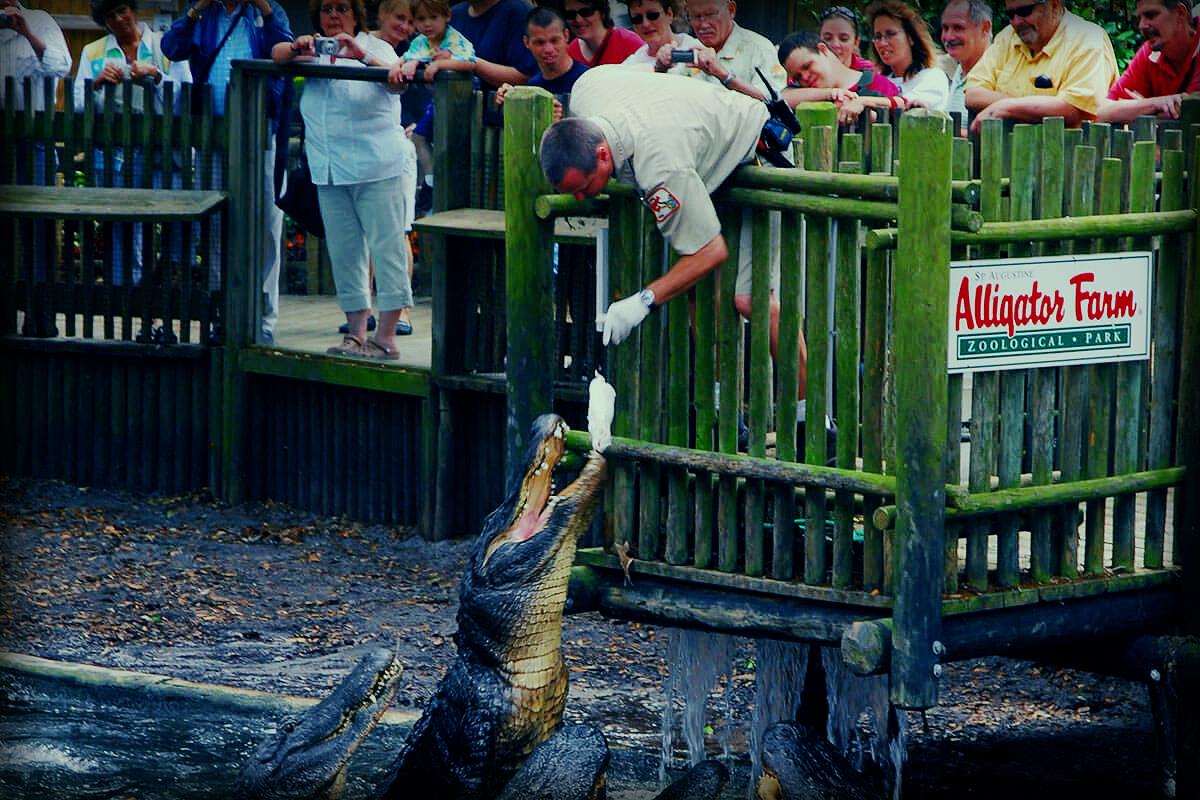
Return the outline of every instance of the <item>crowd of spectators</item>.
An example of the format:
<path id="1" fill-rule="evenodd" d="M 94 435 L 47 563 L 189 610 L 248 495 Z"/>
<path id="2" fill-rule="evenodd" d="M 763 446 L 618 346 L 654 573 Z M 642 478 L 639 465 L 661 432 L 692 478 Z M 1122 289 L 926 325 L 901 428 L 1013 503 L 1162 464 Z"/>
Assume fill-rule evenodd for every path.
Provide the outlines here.
<path id="1" fill-rule="evenodd" d="M 337 62 L 388 67 L 389 85 L 310 79 L 300 108 L 308 133 L 305 145 L 325 215 L 339 218 L 326 229 L 355 232 L 355 247 L 331 246 L 350 342 L 333 349 L 392 359 L 391 325 L 381 323 L 375 349 L 368 345 L 358 319 L 373 279 L 390 306 L 411 303 L 408 266 L 398 269 L 380 232 L 344 224 L 363 200 L 346 188 L 395 181 L 401 205 L 388 211 L 405 228 L 418 204 L 414 187 L 421 186 L 427 207 L 434 108 L 427 84 L 440 70 L 464 71 L 501 103 L 513 85 L 540 85 L 562 98 L 589 69 L 605 66 L 690 77 L 758 100 L 780 89 L 787 102 L 833 101 L 844 124 L 870 113 L 917 106 L 956 113 L 965 128 L 989 119 L 1033 120 L 1062 115 L 1070 126 L 1089 119 L 1123 122 L 1144 114 L 1177 118 L 1182 96 L 1200 86 L 1196 63 L 1200 41 L 1189 4 L 1175 0 L 1138 0 L 1135 11 L 1144 43 L 1121 75 L 1106 31 L 1068 11 L 1063 0 L 1008 0 L 994 11 L 986 0 L 949 0 L 941 16 L 940 45 L 917 9 L 901 0 L 875 0 L 860 11 L 842 5 L 825 8 L 811 28 L 790 34 L 778 45 L 737 23 L 737 4 L 731 0 L 629 0 L 622 13 L 607 0 L 461 0 L 382 0 L 372 35 L 364 0 L 310 0 L 309 9 L 315 30 L 338 41 Z M 161 35 L 136 19 L 136 0 L 92 0 L 93 16 L 107 34 L 84 48 L 76 67 L 75 103 L 127 78 L 142 83 L 159 109 L 164 81 L 207 83 L 216 115 L 224 115 L 232 61 L 243 58 L 308 59 L 314 57 L 313 36 L 294 36 L 286 14 L 275 0 L 197 0 Z M 63 78 L 72 62 L 54 19 L 11 0 L 0 0 L 0 70 L 4 76 Z M 277 313 L 281 214 L 266 203 L 263 337 L 270 342 Z M 273 80 L 268 116 L 277 130 L 289 83 Z M 264 188 L 277 195 L 275 137 L 267 142 Z M 389 320 L 401 307 L 388 307 L 382 313 Z M 220 163 L 213 183 L 223 185 Z M 406 311 L 399 327 L 411 330 Z"/>

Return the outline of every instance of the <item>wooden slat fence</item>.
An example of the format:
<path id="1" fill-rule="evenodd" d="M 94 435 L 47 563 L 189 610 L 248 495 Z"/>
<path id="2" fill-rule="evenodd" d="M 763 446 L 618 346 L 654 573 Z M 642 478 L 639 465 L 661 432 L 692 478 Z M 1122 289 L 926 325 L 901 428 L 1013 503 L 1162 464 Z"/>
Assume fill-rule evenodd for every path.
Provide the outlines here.
<path id="1" fill-rule="evenodd" d="M 211 218 L 192 223 L 124 223 L 7 221 L 8 246 L 0 270 L 0 284 L 6 297 L 0 318 L 0 332 L 15 333 L 19 311 L 31 336 L 60 313 L 65 318 L 61 336 L 131 341 L 146 321 L 157 318 L 175 330 L 181 342 L 206 343 L 220 305 L 221 273 L 220 232 Z M 192 189 L 212 189 L 224 154 L 225 133 L 220 118 L 214 118 L 208 86 L 162 83 L 162 113 L 154 112 L 154 89 L 130 81 L 105 87 L 100 99 L 86 80 L 81 110 L 53 110 L 53 81 L 16 83 L 11 77 L 5 79 L 2 125 L 5 143 L 0 160 L 0 183 L 28 185 Z M 35 91 L 45 94 L 47 111 L 34 113 L 28 100 Z M 64 82 L 64 97 L 73 98 L 74 78 Z M 24 94 L 23 110 L 15 110 L 17 93 Z"/>
<path id="2" fill-rule="evenodd" d="M 730 257 L 717 278 L 699 283 L 688 302 L 667 304 L 607 355 L 608 374 L 618 391 L 608 529 L 609 548 L 625 544 L 639 560 L 684 569 L 673 576 L 711 582 L 710 573 L 726 573 L 741 586 L 792 593 L 804 586 L 846 603 L 894 597 L 898 588 L 896 383 L 907 367 L 896 362 L 896 334 L 908 316 L 897 304 L 897 230 L 896 129 L 890 121 L 859 131 L 836 131 L 827 107 L 798 108 L 804 131 L 795 172 L 744 167 L 718 197 Z M 943 472 L 946 536 L 939 535 L 945 613 L 1015 602 L 1020 590 L 1054 587 L 1058 597 L 1142 587 L 1180 562 L 1169 546 L 1178 523 L 1172 488 L 1181 484 L 1186 456 L 1179 448 L 1182 297 L 1196 215 L 1185 194 L 1183 134 L 1144 118 L 1126 130 L 1095 123 L 1073 131 L 1054 118 L 1039 125 L 986 124 L 981 137 L 950 142 L 952 258 L 1011 257 L 1142 249 L 1154 251 L 1153 357 L 1145 362 L 948 375 L 929 388 L 946 394 Z M 629 291 L 662 274 L 664 244 L 636 195 L 612 184 L 607 202 L 589 209 L 607 213 L 612 290 Z M 779 359 L 770 358 L 766 288 L 771 214 L 782 219 Z M 753 314 L 743 322 L 730 309 L 738 250 L 748 242 L 755 252 Z M 807 346 L 807 424 L 796 430 L 796 345 L 803 330 Z M 561 213 L 589 213 L 565 199 L 546 198 Z M 836 444 L 827 443 L 821 419 L 837 421 Z M 927 342 L 928 353 L 945 346 L 941 332 Z M 749 434 L 739 448 L 738 422 Z"/>

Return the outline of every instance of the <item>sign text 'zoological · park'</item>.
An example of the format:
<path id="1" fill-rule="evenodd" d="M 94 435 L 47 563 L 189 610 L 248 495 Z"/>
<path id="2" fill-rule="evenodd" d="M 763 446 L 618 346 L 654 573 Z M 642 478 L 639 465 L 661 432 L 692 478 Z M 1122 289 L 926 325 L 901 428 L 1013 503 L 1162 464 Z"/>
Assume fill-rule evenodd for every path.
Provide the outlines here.
<path id="1" fill-rule="evenodd" d="M 951 262 L 948 369 L 954 373 L 1148 359 L 1149 349 L 1149 319 L 1151 308 L 1152 253 L 1146 252 L 1115 253 Z"/>

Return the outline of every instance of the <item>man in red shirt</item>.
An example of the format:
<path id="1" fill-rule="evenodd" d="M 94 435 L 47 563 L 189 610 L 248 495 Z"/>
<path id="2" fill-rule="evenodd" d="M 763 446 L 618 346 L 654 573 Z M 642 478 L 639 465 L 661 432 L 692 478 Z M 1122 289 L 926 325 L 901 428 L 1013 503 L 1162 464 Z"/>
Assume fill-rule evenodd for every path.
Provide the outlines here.
<path id="1" fill-rule="evenodd" d="M 1146 41 L 1111 88 L 1097 115 L 1099 122 L 1127 122 L 1143 115 L 1153 115 L 1164 118 L 1178 118 L 1182 95 L 1200 91 L 1200 71 L 1196 68 L 1200 39 L 1192 19 L 1189 4 L 1183 0 L 1138 0 L 1136 7 L 1140 33 Z"/>

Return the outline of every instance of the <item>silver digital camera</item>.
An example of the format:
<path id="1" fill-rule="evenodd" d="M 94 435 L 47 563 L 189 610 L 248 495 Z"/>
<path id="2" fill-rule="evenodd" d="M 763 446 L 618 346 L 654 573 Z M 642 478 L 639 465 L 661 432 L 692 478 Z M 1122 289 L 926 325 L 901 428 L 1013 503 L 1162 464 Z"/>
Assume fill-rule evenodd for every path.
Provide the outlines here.
<path id="1" fill-rule="evenodd" d="M 314 53 L 319 56 L 335 56 L 341 49 L 341 44 L 336 38 L 330 37 L 315 37 L 313 45 Z"/>

